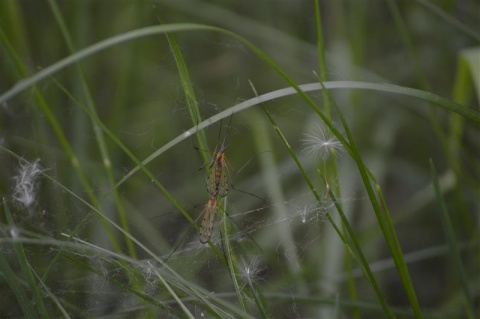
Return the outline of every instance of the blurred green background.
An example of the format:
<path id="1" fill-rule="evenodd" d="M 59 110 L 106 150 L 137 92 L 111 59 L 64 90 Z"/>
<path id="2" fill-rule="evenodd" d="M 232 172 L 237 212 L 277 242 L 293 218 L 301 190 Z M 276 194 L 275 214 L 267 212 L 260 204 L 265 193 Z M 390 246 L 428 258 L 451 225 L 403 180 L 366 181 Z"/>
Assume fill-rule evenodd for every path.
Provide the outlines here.
<path id="1" fill-rule="evenodd" d="M 54 303 L 56 299 L 73 318 L 185 317 L 162 285 L 151 279 L 151 269 L 123 263 L 108 255 L 66 246 L 65 233 L 112 252 L 122 253 L 140 262 L 152 257 L 104 222 L 78 199 L 84 199 L 119 224 L 155 254 L 165 259 L 182 277 L 233 304 L 237 302 L 226 266 L 209 246 L 199 245 L 195 229 L 143 171 L 135 174 L 113 191 L 116 183 L 137 165 L 105 132 L 103 145 L 92 121 L 73 98 L 94 108 L 103 124 L 141 161 L 195 125 L 189 111 L 174 55 L 165 34 L 135 39 L 96 53 L 51 75 L 0 105 L 0 192 L 5 201 L 1 216 L 1 238 L 0 317 L 25 317 L 22 301 L 44 299 L 46 312 L 52 317 L 65 316 Z M 97 42 L 136 29 L 160 24 L 197 23 L 223 27 L 251 41 L 281 67 L 297 84 L 318 82 L 319 76 L 330 81 L 359 81 L 394 84 L 435 94 L 479 111 L 480 4 L 473 0 L 456 1 L 334 0 L 319 1 L 327 69 L 319 66 L 313 1 L 174 1 L 75 0 L 67 1 L 0 0 L 0 95 L 24 79 Z M 331 93 L 343 113 L 363 159 L 381 186 L 425 317 L 468 318 L 455 262 L 462 263 L 475 307 L 479 310 L 479 125 L 418 99 L 375 91 L 340 89 Z M 258 106 L 211 125 L 203 130 L 210 151 L 225 139 L 233 184 L 228 196 L 228 214 L 232 217 L 240 270 L 255 279 L 257 289 L 264 294 L 271 318 L 385 317 L 368 282 L 348 256 L 325 216 L 326 210 L 335 215 L 331 202 L 318 205 L 279 137 Z M 217 32 L 194 30 L 173 33 L 188 70 L 202 120 L 255 96 L 249 80 L 260 95 L 290 86 L 287 82 L 238 40 Z M 401 318 L 414 317 L 352 159 L 342 150 L 334 160 L 338 173 L 329 180 L 346 212 L 387 301 Z M 202 156 L 211 157 L 193 134 L 157 157 L 146 167 L 195 220 L 208 200 Z M 305 151 L 305 136 L 319 134 L 322 122 L 300 97 L 290 96 L 265 103 L 318 190 L 323 193 L 325 185 L 317 170 L 326 169 L 321 158 Z M 26 165 L 7 150 L 32 163 L 38 158 L 43 172 L 76 194 L 78 198 L 40 174 L 33 180 L 35 200 L 28 208 L 14 200 L 15 184 Z M 434 161 L 460 257 L 452 258 L 432 184 L 429 160 Z M 12 237 L 17 232 L 38 242 L 25 241 L 23 249 L 31 268 L 40 278 L 34 291 Z M 183 291 L 180 295 L 196 318 L 213 316 L 197 298 Z M 282 197 L 277 196 L 268 181 L 268 169 L 274 169 Z M 219 225 L 215 225 L 213 239 L 220 252 L 225 250 Z M 7 278 L 9 268 L 18 281 L 20 293 Z M 324 96 L 318 91 L 308 94 L 321 106 Z M 253 306 L 252 317 L 260 317 L 260 307 Z M 105 153 L 110 161 L 105 167 Z"/>

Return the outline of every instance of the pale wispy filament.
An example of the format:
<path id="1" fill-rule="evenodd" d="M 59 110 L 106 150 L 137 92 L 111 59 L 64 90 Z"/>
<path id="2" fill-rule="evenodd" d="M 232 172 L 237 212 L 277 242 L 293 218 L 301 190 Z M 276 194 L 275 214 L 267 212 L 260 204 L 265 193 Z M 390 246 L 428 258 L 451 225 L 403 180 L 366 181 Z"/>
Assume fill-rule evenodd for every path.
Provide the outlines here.
<path id="1" fill-rule="evenodd" d="M 312 155 L 315 157 L 319 157 L 323 160 L 327 160 L 334 151 L 337 154 L 345 149 L 341 143 L 329 128 L 317 124 L 316 128 L 313 132 L 303 135 L 306 137 L 302 141 L 305 148 L 301 151 L 308 155 Z"/>

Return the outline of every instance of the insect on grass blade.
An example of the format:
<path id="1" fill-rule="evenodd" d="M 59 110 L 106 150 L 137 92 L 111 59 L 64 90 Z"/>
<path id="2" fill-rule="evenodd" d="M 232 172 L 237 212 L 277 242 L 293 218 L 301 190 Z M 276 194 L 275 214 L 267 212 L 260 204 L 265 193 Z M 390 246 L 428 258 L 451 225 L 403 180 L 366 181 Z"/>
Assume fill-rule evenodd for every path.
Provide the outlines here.
<path id="1" fill-rule="evenodd" d="M 218 212 L 217 201 L 216 197 L 211 197 L 207 203 L 203 212 L 203 218 L 199 234 L 199 239 L 202 244 L 206 243 L 210 240 L 213 227 L 216 213 Z"/>
<path id="2" fill-rule="evenodd" d="M 230 132 L 231 128 L 231 122 L 233 115 L 232 113 L 228 129 L 225 135 L 222 143 L 218 142 L 211 161 L 207 175 L 206 181 L 207 183 L 207 191 L 211 197 L 218 197 L 216 196 L 224 197 L 227 195 L 230 184 L 230 176 L 229 172 L 228 163 L 225 152 L 226 146 L 226 140 Z M 218 140 L 220 140 L 221 130 L 219 132 Z"/>
<path id="3" fill-rule="evenodd" d="M 230 177 L 229 170 L 226 157 L 223 145 L 220 150 L 214 154 L 214 155 L 207 178 L 207 190 L 211 197 L 215 197 L 217 196 L 224 197 L 227 195 L 230 183 Z"/>

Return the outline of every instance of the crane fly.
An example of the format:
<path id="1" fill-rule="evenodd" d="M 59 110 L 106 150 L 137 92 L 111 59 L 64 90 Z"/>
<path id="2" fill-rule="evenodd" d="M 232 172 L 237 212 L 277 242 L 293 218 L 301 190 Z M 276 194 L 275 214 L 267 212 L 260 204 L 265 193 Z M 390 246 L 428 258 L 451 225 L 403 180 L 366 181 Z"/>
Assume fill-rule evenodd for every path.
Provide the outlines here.
<path id="1" fill-rule="evenodd" d="M 207 174 L 206 180 L 207 186 L 207 191 L 211 197 L 224 197 L 227 195 L 231 181 L 230 180 L 229 166 L 227 160 L 225 153 L 226 145 L 225 147 L 226 140 L 230 132 L 232 126 L 230 124 L 234 113 L 231 114 L 229 126 L 222 142 L 219 147 L 218 143 L 217 146 L 212 157 Z M 219 132 L 218 140 L 220 140 L 221 130 Z"/>
<path id="2" fill-rule="evenodd" d="M 203 218 L 199 234 L 199 239 L 202 244 L 206 243 L 210 240 L 213 227 L 216 213 L 218 212 L 217 201 L 216 197 L 212 196 L 207 203 L 203 212 Z"/>
<path id="3" fill-rule="evenodd" d="M 209 170 L 207 174 L 207 190 L 210 196 L 215 197 L 219 196 L 224 197 L 227 195 L 230 183 L 230 177 L 229 170 L 225 153 L 225 148 L 223 144 L 219 151 L 215 152 L 210 165 L 209 166 Z"/>

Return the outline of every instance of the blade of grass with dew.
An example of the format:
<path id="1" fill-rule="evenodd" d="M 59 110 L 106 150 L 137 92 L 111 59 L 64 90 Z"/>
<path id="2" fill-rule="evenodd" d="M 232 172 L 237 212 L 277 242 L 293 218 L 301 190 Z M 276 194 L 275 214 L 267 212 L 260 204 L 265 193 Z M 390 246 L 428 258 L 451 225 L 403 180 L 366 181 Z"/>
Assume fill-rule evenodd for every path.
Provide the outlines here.
<path id="1" fill-rule="evenodd" d="M 29 302 L 33 302 L 38 310 L 37 315 L 39 315 L 43 318 L 49 318 L 48 313 L 44 304 L 42 295 L 38 288 L 37 284 L 31 270 L 31 266 L 27 258 L 23 244 L 20 242 L 16 242 L 13 235 L 13 244 L 19 264 L 20 264 L 21 273 L 23 274 L 28 285 L 32 292 L 32 298 Z M 8 225 L 12 229 L 16 228 L 15 224 L 14 219 L 10 211 L 6 200 L 3 198 L 3 204 L 4 210 Z"/>
<path id="2" fill-rule="evenodd" d="M 437 173 L 433 160 L 430 158 L 430 166 L 433 183 L 437 201 L 439 218 L 447 241 L 454 266 L 456 272 L 460 283 L 461 292 L 462 292 L 465 304 L 465 309 L 467 317 L 471 319 L 478 318 L 480 313 L 475 314 L 476 312 L 474 302 L 468 286 L 468 278 L 463 267 L 459 250 L 457 246 L 457 241 L 455 234 L 444 199 L 441 193 Z"/>
<path id="3" fill-rule="evenodd" d="M 110 185 L 115 185 L 115 180 L 112 166 L 112 162 L 104 136 L 103 132 L 95 122 L 91 122 L 95 136 L 95 140 L 98 144 L 98 146 L 102 160 L 103 165 Z M 58 25 L 65 42 L 69 50 L 72 54 L 76 51 L 71 36 L 61 12 L 55 0 L 48 0 L 48 3 Z M 85 77 L 84 72 L 80 64 L 77 62 L 76 67 L 80 80 L 80 85 L 83 91 L 84 96 L 86 100 L 86 106 L 91 113 L 97 115 L 95 103 Z M 121 224 L 127 232 L 130 231 L 125 209 L 120 196 L 116 188 L 113 188 L 112 191 L 117 210 L 117 214 Z M 136 256 L 135 248 L 132 242 L 126 238 L 125 239 L 126 244 L 129 253 L 134 257 Z M 118 243 L 114 246 L 120 246 Z"/>
<path id="4" fill-rule="evenodd" d="M 8 263 L 4 253 L 0 253 L 0 276 L 7 284 L 15 297 L 18 304 L 23 313 L 25 318 L 33 318 L 37 317 L 35 310 L 31 301 L 31 297 L 27 296 L 27 292 L 24 288 L 24 285 L 20 284 L 21 281 L 16 275 Z M 5 296 L 7 292 L 5 291 L 1 294 Z M 2 200 L 5 202 L 5 199 Z"/>

